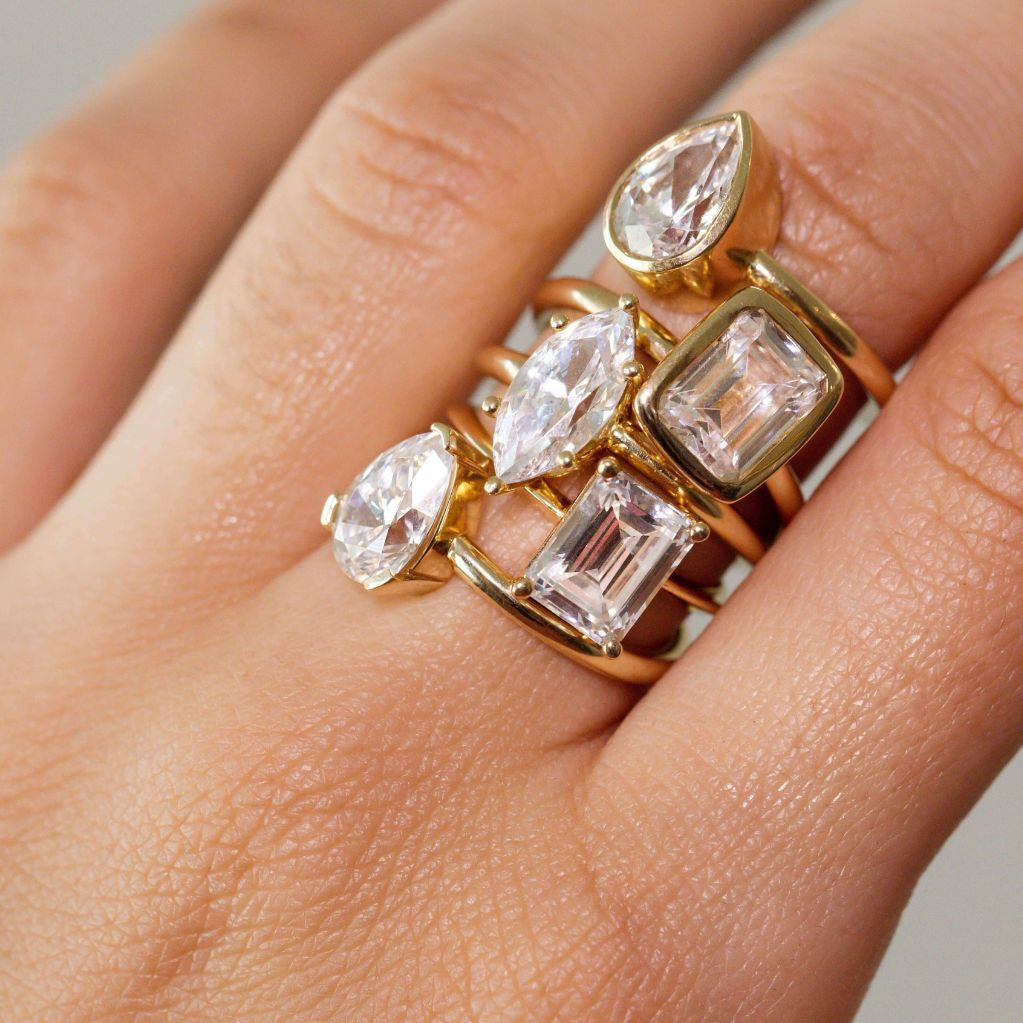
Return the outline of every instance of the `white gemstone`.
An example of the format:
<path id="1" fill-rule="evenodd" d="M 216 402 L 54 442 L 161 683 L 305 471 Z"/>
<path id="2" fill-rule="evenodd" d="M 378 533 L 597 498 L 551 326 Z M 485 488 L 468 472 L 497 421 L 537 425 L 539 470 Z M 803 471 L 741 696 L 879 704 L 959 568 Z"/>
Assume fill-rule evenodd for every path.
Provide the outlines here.
<path id="1" fill-rule="evenodd" d="M 579 453 L 596 439 L 611 419 L 628 385 L 622 369 L 635 355 L 635 335 L 633 319 L 630 313 L 614 309 L 581 316 L 553 334 L 532 353 L 516 374 L 497 412 L 493 439 L 495 472 L 506 484 L 535 478 L 555 469 L 561 452 Z"/>
<path id="2" fill-rule="evenodd" d="M 638 162 L 618 194 L 611 216 L 611 230 L 619 247 L 632 256 L 654 261 L 668 259 L 688 252 L 708 240 L 732 189 L 742 149 L 741 129 L 737 119 L 728 117 L 653 147 Z M 700 254 L 693 250 L 692 258 Z"/>
<path id="3" fill-rule="evenodd" d="M 762 309 L 745 309 L 738 313 L 723 334 L 690 363 L 663 391 L 657 409 L 658 419 L 684 447 L 722 483 L 738 483 L 790 428 L 809 414 L 828 395 L 827 375 L 794 338 Z"/>
<path id="4" fill-rule="evenodd" d="M 533 599 L 600 644 L 610 638 L 622 640 L 693 543 L 694 519 L 622 470 L 609 480 L 596 474 L 580 494 L 546 543 L 527 568 L 524 575 L 533 583 Z"/>
<path id="5" fill-rule="evenodd" d="M 438 434 L 431 431 L 405 440 L 377 457 L 354 481 L 339 503 L 333 537 L 334 552 L 340 568 L 368 589 L 381 585 L 411 566 L 436 528 L 455 476 L 456 463 Z"/>

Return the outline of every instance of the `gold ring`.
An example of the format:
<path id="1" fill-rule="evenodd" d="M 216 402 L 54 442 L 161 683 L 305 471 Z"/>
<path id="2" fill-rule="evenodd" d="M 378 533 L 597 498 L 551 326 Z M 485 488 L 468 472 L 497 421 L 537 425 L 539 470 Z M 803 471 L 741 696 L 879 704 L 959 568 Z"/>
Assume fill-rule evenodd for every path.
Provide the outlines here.
<path id="1" fill-rule="evenodd" d="M 593 282 L 574 279 L 553 279 L 541 286 L 534 303 L 541 315 L 539 327 L 569 334 L 541 344 L 531 357 L 499 345 L 479 352 L 476 365 L 480 373 L 508 387 L 528 362 L 528 366 L 508 402 L 495 394 L 484 398 L 479 410 L 486 416 L 496 418 L 495 435 L 497 439 L 496 478 L 489 483 L 492 492 L 500 492 L 540 476 L 546 479 L 571 473 L 596 452 L 611 453 L 645 475 L 692 510 L 740 556 L 754 563 L 764 554 L 764 542 L 738 512 L 694 484 L 665 460 L 633 424 L 632 407 L 646 373 L 641 355 L 657 361 L 680 343 L 668 330 L 639 308 L 635 295 L 619 295 Z M 523 405 L 530 405 L 541 380 L 566 389 L 579 383 L 558 373 L 559 352 L 593 341 L 620 345 L 607 359 L 622 366 L 620 390 L 613 393 L 603 412 L 594 404 L 586 407 L 585 418 L 556 449 L 550 446 L 548 432 L 535 436 L 532 458 L 528 446 L 524 457 L 521 449 Z M 632 330 L 600 330 L 605 323 L 621 325 L 623 319 L 577 316 L 612 312 L 619 308 L 633 318 Z M 531 474 L 523 479 L 515 458 L 504 457 L 512 438 L 519 442 L 514 453 L 518 462 L 526 462 Z M 581 415 L 577 407 L 568 414 Z M 598 428 L 586 430 L 587 423 Z"/>
<path id="2" fill-rule="evenodd" d="M 679 339 L 640 307 L 639 300 L 575 278 L 547 281 L 535 297 L 542 337 L 530 356 L 500 346 L 482 351 L 477 368 L 504 388 L 473 407 L 458 404 L 449 410 L 450 425 L 439 424 L 379 455 L 344 494 L 329 497 L 322 514 L 341 568 L 368 589 L 391 583 L 431 587 L 456 574 L 549 645 L 607 675 L 639 683 L 652 683 L 670 662 L 625 649 L 627 635 L 655 595 L 663 590 L 689 606 L 712 614 L 719 606 L 708 592 L 683 581 L 676 569 L 692 546 L 715 532 L 751 563 L 762 555 L 765 543 L 731 504 L 764 483 L 787 521 L 803 500 L 789 461 L 838 405 L 846 366 L 880 404 L 895 387 L 890 373 L 847 323 L 767 254 L 780 229 L 781 197 L 775 165 L 762 135 L 747 114 L 739 112 L 691 125 L 657 143 L 628 169 L 613 190 L 605 212 L 604 235 L 614 256 L 644 288 L 661 293 L 684 289 L 712 307 L 690 332 Z M 491 561 L 472 536 L 481 503 L 513 489 L 531 497 L 557 521 L 521 575 L 508 573 Z M 563 476 L 582 482 L 574 499 L 564 491 Z"/>
<path id="3" fill-rule="evenodd" d="M 656 293 L 687 291 L 701 300 L 714 299 L 718 304 L 664 357 L 635 399 L 635 416 L 660 453 L 706 491 L 725 503 L 739 499 L 777 475 L 838 405 L 845 382 L 839 365 L 844 365 L 880 405 L 887 401 L 895 387 L 890 371 L 846 322 L 766 252 L 778 238 L 782 207 L 777 166 L 762 133 L 747 113 L 739 111 L 691 124 L 655 143 L 627 169 L 610 192 L 603 220 L 604 239 L 613 257 L 646 289 Z"/>
<path id="4" fill-rule="evenodd" d="M 704 612 L 713 613 L 718 607 L 710 595 L 672 578 L 672 572 L 691 545 L 707 537 L 702 522 L 618 465 L 614 458 L 601 459 L 591 480 L 571 503 L 541 480 L 523 489 L 542 496 L 540 501 L 559 521 L 551 536 L 521 577 L 502 571 L 471 538 L 490 463 L 490 447 L 484 435 L 470 426 L 465 432 L 438 422 L 427 432 L 407 439 L 377 457 L 343 494 L 330 494 L 321 512 L 321 524 L 332 533 L 335 557 L 346 574 L 369 590 L 398 583 L 402 593 L 416 593 L 438 586 L 455 573 L 547 644 L 575 660 L 611 677 L 639 684 L 652 684 L 672 662 L 668 657 L 649 657 L 626 650 L 620 639 L 660 589 Z M 591 628 L 574 624 L 545 597 L 546 578 L 559 533 L 587 531 L 592 510 L 623 493 L 637 516 L 658 521 L 663 528 L 646 540 L 647 558 L 657 558 L 656 571 L 627 578 L 618 573 L 618 606 L 607 606 L 606 622 Z M 613 569 L 615 560 L 622 560 L 620 547 L 612 549 L 614 537 L 605 530 L 603 547 L 589 552 Z M 452 409 L 452 421 L 472 422 L 471 408 Z"/>

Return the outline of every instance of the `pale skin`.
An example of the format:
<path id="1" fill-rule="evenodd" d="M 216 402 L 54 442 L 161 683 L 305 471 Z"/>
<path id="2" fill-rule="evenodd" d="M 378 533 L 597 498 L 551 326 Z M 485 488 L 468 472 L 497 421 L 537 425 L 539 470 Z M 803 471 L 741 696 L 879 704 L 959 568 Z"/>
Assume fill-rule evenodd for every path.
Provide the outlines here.
<path id="1" fill-rule="evenodd" d="M 780 258 L 838 309 L 893 367 L 922 353 L 895 398 L 703 637 L 647 695 L 594 676 L 535 642 L 456 581 L 425 597 L 382 602 L 339 577 L 316 519 L 321 501 L 386 446 L 423 428 L 470 383 L 473 352 L 497 341 L 631 157 L 691 115 L 698 101 L 801 6 L 797 1 L 460 0 L 431 12 L 429 3 L 235 0 L 215 6 L 154 48 L 14 161 L 0 183 L 0 495 L 0 650 L 0 1014 L 6 1022 L 161 1020 L 839 1021 L 852 1018 L 916 877 L 1018 745 L 1023 731 L 1023 268 L 1013 265 L 978 283 L 1023 223 L 1023 8 L 1017 0 L 864 0 L 742 81 L 726 106 L 750 109 L 775 146 L 786 200 Z M 487 521 L 490 549 L 511 561 L 543 530 L 513 505 Z M 621 290 L 627 281 L 605 265 L 598 275 Z"/>

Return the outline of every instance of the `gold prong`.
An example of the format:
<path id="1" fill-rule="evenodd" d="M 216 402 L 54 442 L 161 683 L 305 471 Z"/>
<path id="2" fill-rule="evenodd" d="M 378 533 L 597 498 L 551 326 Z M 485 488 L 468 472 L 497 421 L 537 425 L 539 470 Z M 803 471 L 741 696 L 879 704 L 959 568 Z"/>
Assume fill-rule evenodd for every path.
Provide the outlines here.
<path id="1" fill-rule="evenodd" d="M 532 594 L 533 589 L 533 585 L 531 581 L 525 578 L 518 578 L 511 584 L 510 589 L 512 596 L 519 600 L 527 598 Z"/>
<path id="2" fill-rule="evenodd" d="M 603 643 L 601 648 L 604 656 L 614 659 L 620 657 L 623 651 L 622 645 L 617 639 L 611 638 Z"/>
<path id="3" fill-rule="evenodd" d="M 640 378 L 643 373 L 643 366 L 638 360 L 629 360 L 622 368 L 622 372 L 625 377 L 630 380 L 635 380 Z"/>
<path id="4" fill-rule="evenodd" d="M 560 331 L 568 324 L 569 320 L 567 316 L 561 312 L 556 312 L 550 315 L 549 321 L 550 327 L 555 331 Z"/>
<path id="5" fill-rule="evenodd" d="M 445 450 L 452 454 L 456 454 L 455 445 L 452 428 L 445 423 L 439 422 L 434 422 L 430 424 L 430 431 L 438 435 L 443 443 Z"/>
<path id="6" fill-rule="evenodd" d="M 629 314 L 632 320 L 634 330 L 638 333 L 640 328 L 640 310 L 639 301 L 636 295 L 632 293 L 624 293 L 619 298 L 618 303 L 618 307 Z"/>
<path id="7" fill-rule="evenodd" d="M 340 495 L 332 492 L 327 498 L 321 512 L 320 521 L 322 526 L 328 531 L 332 531 L 336 523 L 341 501 Z"/>
<path id="8" fill-rule="evenodd" d="M 483 414 L 492 417 L 496 415 L 501 403 L 501 399 L 493 394 L 484 398 L 480 403 L 480 409 Z"/>
<path id="9" fill-rule="evenodd" d="M 445 423 L 436 422 L 431 424 L 430 429 L 441 438 L 446 451 L 455 456 L 458 461 L 480 472 L 484 472 L 490 463 L 481 453 L 461 432 Z"/>
<path id="10" fill-rule="evenodd" d="M 691 537 L 694 542 L 703 542 L 710 538 L 710 529 L 706 522 L 699 520 L 695 520 L 690 532 Z"/>
<path id="11" fill-rule="evenodd" d="M 597 474 L 606 479 L 610 479 L 616 476 L 619 472 L 620 468 L 616 460 L 612 458 L 607 457 L 601 459 L 598 463 L 596 468 Z"/>
<path id="12" fill-rule="evenodd" d="M 573 469 L 576 464 L 576 459 L 574 453 L 569 450 L 563 450 L 557 457 L 557 463 L 560 468 L 567 471 Z"/>
<path id="13" fill-rule="evenodd" d="M 485 481 L 483 489 L 487 495 L 494 496 L 500 494 L 506 489 L 504 483 L 496 476 L 491 476 Z"/>

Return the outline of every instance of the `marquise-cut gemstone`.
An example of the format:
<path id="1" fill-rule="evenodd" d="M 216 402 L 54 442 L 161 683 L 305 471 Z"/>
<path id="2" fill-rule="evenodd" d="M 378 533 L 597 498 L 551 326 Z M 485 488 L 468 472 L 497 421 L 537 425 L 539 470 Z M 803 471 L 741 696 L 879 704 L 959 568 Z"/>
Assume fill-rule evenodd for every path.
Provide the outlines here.
<path id="1" fill-rule="evenodd" d="M 337 562 L 348 575 L 368 589 L 381 585 L 408 568 L 416 558 L 424 543 L 437 526 L 456 472 L 456 462 L 437 433 L 430 432 L 417 435 L 394 446 L 376 458 L 354 481 L 339 503 L 333 535 L 333 547 Z"/>
<path id="2" fill-rule="evenodd" d="M 623 366 L 635 357 L 635 331 L 631 313 L 614 309 L 581 316 L 550 336 L 528 358 L 517 372 L 497 412 L 493 440 L 495 473 L 506 483 L 514 483 L 536 478 L 556 468 L 559 455 L 565 451 L 578 453 L 595 441 L 611 419 L 626 389 Z"/>
<path id="3" fill-rule="evenodd" d="M 696 357 L 663 391 L 657 407 L 658 419 L 686 449 L 722 483 L 738 484 L 787 431 L 811 413 L 827 394 L 828 382 L 825 372 L 793 337 L 763 309 L 741 309 L 721 336 Z"/>
<path id="4" fill-rule="evenodd" d="M 737 119 L 730 116 L 684 134 L 675 140 L 656 145 L 637 163 L 627 181 L 619 191 L 611 215 L 611 230 L 619 247 L 632 256 L 653 261 L 668 259 L 691 250 L 707 239 L 719 217 L 734 184 L 742 148 L 741 128 Z"/>
<path id="5" fill-rule="evenodd" d="M 596 642 L 624 638 L 693 543 L 694 519 L 653 491 L 628 472 L 621 471 L 608 480 L 596 474 L 573 503 L 566 515 L 524 572 L 533 585 L 533 599 Z"/>

